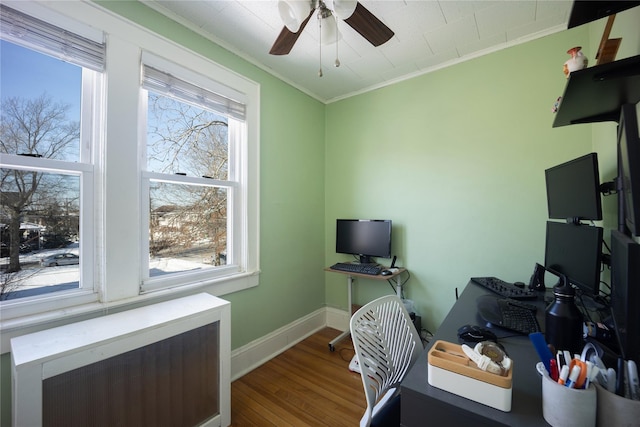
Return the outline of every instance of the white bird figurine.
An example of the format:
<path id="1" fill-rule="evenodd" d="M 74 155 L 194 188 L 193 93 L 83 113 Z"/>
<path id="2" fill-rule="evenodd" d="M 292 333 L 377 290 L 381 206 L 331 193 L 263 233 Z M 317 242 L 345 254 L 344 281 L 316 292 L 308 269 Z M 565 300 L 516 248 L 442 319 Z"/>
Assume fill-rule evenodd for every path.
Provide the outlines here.
<path id="1" fill-rule="evenodd" d="M 588 60 L 581 51 L 581 46 L 571 48 L 566 53 L 571 55 L 571 59 L 567 60 L 564 64 L 563 69 L 564 74 L 568 78 L 571 72 L 583 69 L 587 67 Z"/>

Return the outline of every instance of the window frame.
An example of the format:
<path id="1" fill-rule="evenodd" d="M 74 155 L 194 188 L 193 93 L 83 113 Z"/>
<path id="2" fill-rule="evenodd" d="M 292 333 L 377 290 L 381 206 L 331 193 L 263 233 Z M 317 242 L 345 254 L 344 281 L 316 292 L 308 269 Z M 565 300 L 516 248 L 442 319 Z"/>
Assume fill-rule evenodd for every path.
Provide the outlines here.
<path id="1" fill-rule="evenodd" d="M 4 318 L 12 318 L 69 306 L 94 302 L 98 300 L 97 292 L 93 278 L 93 233 L 91 228 L 87 226 L 91 221 L 93 214 L 93 188 L 94 172 L 93 165 L 89 163 L 63 161 L 53 159 L 29 157 L 2 153 L 0 157 L 0 164 L 4 167 L 19 170 L 77 176 L 80 182 L 80 245 L 79 288 L 70 290 L 42 294 L 34 296 L 3 301 L 1 306 Z"/>
<path id="2" fill-rule="evenodd" d="M 147 171 L 147 129 L 148 95 L 151 90 L 144 89 L 147 69 L 153 69 L 154 74 L 162 74 L 174 80 L 178 85 L 182 83 L 199 88 L 235 103 L 244 105 L 246 101 L 245 96 L 219 82 L 199 74 L 193 70 L 145 51 L 141 55 L 143 82 L 141 89 L 140 124 L 140 136 L 139 146 L 141 165 L 141 210 L 142 214 L 141 231 L 141 265 L 142 283 L 141 292 L 148 292 L 173 286 L 181 286 L 196 281 L 225 277 L 244 272 L 247 264 L 246 252 L 241 249 L 248 244 L 244 224 L 246 198 L 242 197 L 243 183 L 247 181 L 247 168 L 237 166 L 244 163 L 242 156 L 242 147 L 247 145 L 245 129 L 247 125 L 246 121 L 227 113 L 218 111 L 208 105 L 168 94 L 154 91 L 157 95 L 172 98 L 177 101 L 225 116 L 228 122 L 228 145 L 229 175 L 228 180 L 219 180 L 197 177 Z M 228 265 L 213 267 L 197 272 L 179 272 L 153 277 L 149 276 L 149 241 L 150 219 L 148 214 L 150 209 L 149 202 L 150 187 L 152 182 L 198 186 L 219 187 L 227 190 L 227 241 Z"/>
<path id="3" fill-rule="evenodd" d="M 259 174 L 260 85 L 218 64 L 212 59 L 156 34 L 108 11 L 93 2 L 25 2 L 6 0 L 5 5 L 72 31 L 85 29 L 92 34 L 101 33 L 107 42 L 105 81 L 97 93 L 106 100 L 100 108 L 91 107 L 87 112 L 95 118 L 104 120 L 104 125 L 91 130 L 96 143 L 92 156 L 94 162 L 92 223 L 80 226 L 89 226 L 94 238 L 93 248 L 92 281 L 96 292 L 81 301 L 72 301 L 67 298 L 48 297 L 37 303 L 33 301 L 20 301 L 20 309 L 10 313 L 3 305 L 1 325 L 3 346 L 12 335 L 11 330 L 17 331 L 26 326 L 46 327 L 49 321 L 70 321 L 78 316 L 97 315 L 107 310 L 204 291 L 217 296 L 257 286 L 259 282 Z M 225 275 L 201 278 L 152 292 L 142 292 L 140 228 L 143 216 L 140 185 L 142 173 L 139 165 L 141 154 L 137 148 L 140 137 L 140 65 L 143 52 L 166 57 L 176 64 L 189 64 L 189 69 L 243 95 L 246 100 L 246 127 L 240 130 L 248 143 L 239 148 L 238 172 L 244 177 L 237 190 L 245 211 L 236 219 L 243 233 L 242 238 L 233 235 L 234 244 L 239 245 L 240 261 L 238 270 Z M 82 145 L 87 142 L 88 135 L 81 138 Z"/>
<path id="4" fill-rule="evenodd" d="M 104 78 L 103 73 L 97 70 L 97 66 L 93 69 L 86 68 L 78 62 L 61 54 L 55 54 L 55 50 L 39 48 L 38 44 L 28 43 L 20 43 L 18 38 L 6 37 L 6 41 L 42 55 L 56 57 L 81 68 L 81 87 L 79 157 L 76 161 L 23 156 L 4 153 L 0 153 L 0 166 L 10 169 L 75 176 L 79 177 L 80 187 L 80 223 L 79 227 L 80 243 L 79 288 L 54 292 L 4 301 L 0 302 L 3 319 L 12 319 L 53 310 L 61 310 L 71 306 L 94 303 L 99 300 L 99 291 L 94 276 L 95 255 L 94 226 L 94 182 L 95 176 L 94 157 L 100 136 Z M 25 12 L 7 1 L 6 6 L 61 28 L 97 43 L 102 43 L 103 35 L 88 27 L 76 26 L 72 30 L 60 25 L 59 19 L 48 20 L 40 13 Z"/>

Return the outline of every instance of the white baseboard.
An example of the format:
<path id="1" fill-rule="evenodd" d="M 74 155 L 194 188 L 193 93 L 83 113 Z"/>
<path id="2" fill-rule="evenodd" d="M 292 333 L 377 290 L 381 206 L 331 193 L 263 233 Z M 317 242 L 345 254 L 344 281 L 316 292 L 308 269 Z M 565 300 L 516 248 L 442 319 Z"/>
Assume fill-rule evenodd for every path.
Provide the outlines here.
<path id="1" fill-rule="evenodd" d="M 347 311 L 336 309 L 338 308 L 326 307 L 326 318 L 327 322 L 326 326 L 329 327 L 340 330 L 348 330 L 349 326 L 350 317 Z"/>
<path id="2" fill-rule="evenodd" d="M 329 307 L 325 307 L 318 310 L 252 342 L 236 349 L 231 352 L 231 381 L 236 380 L 321 329 L 325 327 L 329 327 L 345 331 L 349 325 L 349 317 L 348 312 Z"/>

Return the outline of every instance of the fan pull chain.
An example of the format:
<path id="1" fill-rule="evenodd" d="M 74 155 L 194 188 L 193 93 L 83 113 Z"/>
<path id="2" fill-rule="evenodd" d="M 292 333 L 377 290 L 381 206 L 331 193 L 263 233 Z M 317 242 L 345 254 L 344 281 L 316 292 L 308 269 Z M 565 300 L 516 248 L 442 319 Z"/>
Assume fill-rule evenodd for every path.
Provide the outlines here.
<path id="1" fill-rule="evenodd" d="M 318 15 L 319 31 L 319 38 L 318 36 L 319 42 L 319 68 L 318 75 L 320 78 L 323 77 L 322 64 L 322 20 L 320 12 Z"/>
<path id="2" fill-rule="evenodd" d="M 338 46 L 339 34 L 338 23 L 339 19 L 334 15 L 334 16 L 336 23 L 336 57 L 334 65 L 336 68 L 340 66 L 339 56 L 338 51 Z"/>

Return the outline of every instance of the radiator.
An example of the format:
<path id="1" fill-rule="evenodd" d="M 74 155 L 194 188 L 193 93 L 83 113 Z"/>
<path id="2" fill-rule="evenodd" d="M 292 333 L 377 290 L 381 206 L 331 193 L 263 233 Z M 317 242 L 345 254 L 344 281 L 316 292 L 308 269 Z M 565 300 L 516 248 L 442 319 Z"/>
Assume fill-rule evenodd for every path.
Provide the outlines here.
<path id="1" fill-rule="evenodd" d="M 14 426 L 177 426 L 228 426 L 230 422 L 230 303 L 203 293 L 25 335 L 11 339 L 12 371 L 12 417 Z"/>

